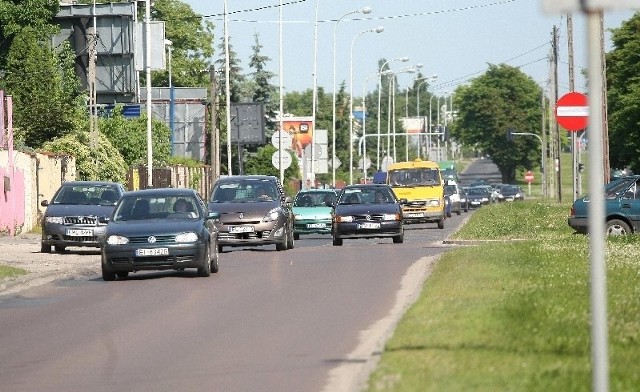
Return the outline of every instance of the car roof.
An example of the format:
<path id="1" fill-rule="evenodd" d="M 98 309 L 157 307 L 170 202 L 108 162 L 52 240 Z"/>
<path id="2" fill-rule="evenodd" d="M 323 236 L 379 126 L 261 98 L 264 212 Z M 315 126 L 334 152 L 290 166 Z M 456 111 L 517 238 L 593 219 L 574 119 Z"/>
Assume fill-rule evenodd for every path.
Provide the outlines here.
<path id="1" fill-rule="evenodd" d="M 122 185 L 122 184 L 118 182 L 106 181 L 66 181 L 61 184 L 61 186 L 103 186 L 108 185 L 106 186 Z"/>
<path id="2" fill-rule="evenodd" d="M 233 175 L 231 176 L 221 177 L 215 182 L 234 182 L 240 179 L 245 179 L 266 180 L 278 180 L 277 177 L 269 175 Z"/>
<path id="3" fill-rule="evenodd" d="M 123 197 L 133 197 L 148 196 L 152 195 L 157 194 L 168 196 L 184 196 L 193 195 L 197 193 L 194 189 L 188 188 L 149 188 L 147 189 L 130 191 L 126 192 Z"/>
<path id="4" fill-rule="evenodd" d="M 334 189 L 326 188 L 316 188 L 312 189 L 304 189 L 299 191 L 298 193 L 337 193 L 338 190 Z"/>
<path id="5" fill-rule="evenodd" d="M 389 185 L 385 184 L 352 184 L 344 187 L 343 190 L 353 189 L 374 188 L 383 188 L 392 189 Z"/>

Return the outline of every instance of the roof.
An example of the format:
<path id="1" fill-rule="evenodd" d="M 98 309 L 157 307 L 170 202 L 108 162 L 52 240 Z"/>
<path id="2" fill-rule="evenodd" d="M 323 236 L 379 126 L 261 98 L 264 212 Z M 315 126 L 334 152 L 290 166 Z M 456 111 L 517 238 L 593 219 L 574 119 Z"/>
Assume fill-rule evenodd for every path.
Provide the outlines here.
<path id="1" fill-rule="evenodd" d="M 168 196 L 184 196 L 193 195 L 198 192 L 191 188 L 151 188 L 147 189 L 130 191 L 125 192 L 124 196 L 134 197 L 139 196 L 147 196 L 157 194 L 162 194 Z"/>
<path id="2" fill-rule="evenodd" d="M 234 181 L 246 179 L 261 180 L 277 180 L 278 178 L 274 176 L 268 175 L 233 175 L 231 176 L 221 177 L 215 182 L 221 182 Z"/>
<path id="3" fill-rule="evenodd" d="M 108 186 L 121 185 L 119 182 L 105 181 L 66 181 L 61 184 L 63 186 Z"/>

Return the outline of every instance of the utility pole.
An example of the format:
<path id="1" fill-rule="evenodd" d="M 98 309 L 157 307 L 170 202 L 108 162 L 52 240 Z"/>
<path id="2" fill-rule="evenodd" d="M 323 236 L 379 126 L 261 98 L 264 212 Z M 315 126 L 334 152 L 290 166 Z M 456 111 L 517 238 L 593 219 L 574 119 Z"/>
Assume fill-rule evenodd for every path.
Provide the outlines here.
<path id="1" fill-rule="evenodd" d="M 97 167 L 98 136 L 97 105 L 96 80 L 97 47 L 97 36 L 96 17 L 95 0 L 94 0 L 92 10 L 92 29 L 88 37 L 88 51 L 89 56 L 88 60 L 89 64 L 88 71 L 88 78 L 90 109 L 90 146 L 93 157 L 94 165 Z M 98 178 L 94 178 L 94 180 L 98 180 Z"/>
<path id="2" fill-rule="evenodd" d="M 604 14 L 601 10 L 599 13 L 600 45 L 600 50 L 602 67 L 601 71 L 602 75 L 602 122 L 603 120 L 602 129 L 602 142 L 603 154 L 604 184 L 610 183 L 610 171 L 609 146 L 608 128 L 607 99 L 606 61 L 605 54 L 604 25 Z"/>
<path id="3" fill-rule="evenodd" d="M 578 168 L 578 158 L 579 150 L 577 132 L 571 132 L 571 137 L 572 167 L 572 177 L 573 201 L 577 200 L 580 195 L 579 188 L 579 178 L 580 174 Z M 568 51 L 568 64 L 569 86 L 569 92 L 575 92 L 574 60 L 573 35 L 573 28 L 572 15 L 568 13 L 567 18 Z"/>
<path id="4" fill-rule="evenodd" d="M 212 181 L 216 181 L 220 176 L 220 140 L 219 129 L 217 126 L 217 114 L 218 102 L 217 83 L 214 64 L 209 66 L 210 86 L 210 121 L 211 125 L 210 128 L 211 132 L 210 145 L 210 160 Z"/>
<path id="5" fill-rule="evenodd" d="M 558 202 L 562 202 L 561 166 L 561 159 L 560 154 L 561 150 L 560 143 L 560 135 L 557 121 L 554 121 L 554 151 L 555 159 L 556 181 L 556 185 Z M 557 102 L 559 97 L 558 96 L 558 31 L 556 25 L 553 28 L 553 38 L 552 42 L 553 54 L 553 70 L 554 96 L 553 101 Z"/>

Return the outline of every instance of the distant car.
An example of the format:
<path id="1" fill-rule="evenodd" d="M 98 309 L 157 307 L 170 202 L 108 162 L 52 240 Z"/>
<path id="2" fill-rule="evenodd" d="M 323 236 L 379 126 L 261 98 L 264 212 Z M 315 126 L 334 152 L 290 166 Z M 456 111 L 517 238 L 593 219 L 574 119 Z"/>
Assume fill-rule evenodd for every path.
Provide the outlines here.
<path id="1" fill-rule="evenodd" d="M 294 237 L 297 241 L 301 234 L 331 234 L 332 218 L 332 209 L 338 193 L 332 189 L 310 189 L 308 190 L 301 190 L 295 197 L 293 207 L 293 212 L 295 221 L 294 226 Z"/>
<path id="2" fill-rule="evenodd" d="M 472 188 L 482 188 L 486 190 L 489 195 L 489 203 L 494 203 L 498 201 L 498 192 L 490 185 L 479 185 Z"/>
<path id="3" fill-rule="evenodd" d="M 458 186 L 459 193 L 460 197 L 461 207 L 464 212 L 468 212 L 469 208 L 469 202 L 467 194 L 467 189 L 466 187 Z"/>
<path id="4" fill-rule="evenodd" d="M 478 186 L 476 187 L 470 187 L 467 192 L 467 200 L 468 198 L 470 208 L 477 208 L 483 205 L 487 205 L 491 203 L 491 195 L 489 191 L 484 187 Z"/>
<path id="5" fill-rule="evenodd" d="M 294 248 L 294 218 L 291 205 L 294 200 L 286 195 L 278 178 L 274 176 L 260 175 L 240 175 L 219 178 L 214 184 L 208 204 L 209 210 L 219 212 L 220 216 L 219 220 L 216 224 L 219 231 L 219 250 L 223 251 L 223 245 L 232 247 L 274 245 L 278 251 Z"/>
<path id="6" fill-rule="evenodd" d="M 401 204 L 390 187 L 382 184 L 364 184 L 360 185 L 350 185 L 343 188 L 335 205 L 332 229 L 333 246 L 343 246 L 343 239 L 376 238 L 392 238 L 394 243 L 403 243 L 404 237 L 404 230 Z"/>
<path id="7" fill-rule="evenodd" d="M 456 213 L 457 215 L 461 215 L 462 207 L 461 201 L 460 192 L 458 185 L 454 182 L 449 182 L 445 187 L 445 196 L 447 196 L 450 204 L 450 209 L 447 216 L 451 217 L 452 213 Z"/>
<path id="8" fill-rule="evenodd" d="M 99 248 L 99 237 L 103 235 L 107 224 L 99 223 L 99 217 L 110 216 L 118 199 L 123 195 L 126 190 L 122 184 L 115 182 L 93 181 L 72 181 L 63 183 L 55 193 L 51 200 L 42 200 L 41 206 L 46 207 L 41 220 L 41 253 L 50 253 L 53 245 L 56 252 L 62 252 L 70 246 Z"/>
<path id="9" fill-rule="evenodd" d="M 508 201 L 506 202 L 517 200 L 524 200 L 524 192 L 520 186 L 514 185 L 503 185 L 500 189 L 499 194 L 500 192 L 499 201 Z"/>
<path id="10" fill-rule="evenodd" d="M 101 241 L 101 260 L 102 276 L 105 281 L 112 281 L 117 278 L 125 278 L 132 272 L 147 270 L 182 270 L 196 267 L 198 276 L 206 277 L 219 271 L 219 259 L 217 230 L 214 223 L 219 215 L 208 210 L 205 202 L 195 190 L 186 188 L 160 188 L 127 192 L 120 199 L 109 221 Z"/>

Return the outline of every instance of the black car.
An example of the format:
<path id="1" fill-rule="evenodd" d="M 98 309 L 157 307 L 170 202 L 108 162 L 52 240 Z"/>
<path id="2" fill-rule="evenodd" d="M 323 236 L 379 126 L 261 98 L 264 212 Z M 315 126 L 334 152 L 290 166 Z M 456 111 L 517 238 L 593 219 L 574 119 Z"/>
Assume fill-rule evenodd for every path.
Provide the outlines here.
<path id="1" fill-rule="evenodd" d="M 334 246 L 341 246 L 344 239 L 373 238 L 379 238 L 392 237 L 394 243 L 402 243 L 404 238 L 404 231 L 402 218 L 402 210 L 400 202 L 396 197 L 393 191 L 388 185 L 378 184 L 366 184 L 362 185 L 350 185 L 342 189 L 333 211 L 332 236 Z"/>
<path id="2" fill-rule="evenodd" d="M 491 193 L 487 190 L 485 186 L 477 186 L 475 187 L 470 187 L 467 191 L 467 199 L 469 203 L 469 208 L 477 208 L 483 205 L 487 205 L 491 203 Z"/>
<path id="3" fill-rule="evenodd" d="M 99 237 L 104 233 L 106 224 L 99 222 L 99 217 L 111 215 L 117 200 L 126 192 L 124 187 L 121 183 L 98 181 L 70 181 L 62 184 L 56 192 L 51 200 L 42 200 L 41 206 L 46 207 L 41 220 L 41 253 L 50 253 L 52 245 L 57 252 L 63 252 L 68 246 L 91 247 L 99 248 Z"/>
<path id="4" fill-rule="evenodd" d="M 498 201 L 505 201 L 524 200 L 524 192 L 520 186 L 514 185 L 501 185 L 499 192 L 499 196 Z"/>
<path id="5" fill-rule="evenodd" d="M 220 218 L 216 223 L 219 233 L 219 251 L 224 246 L 252 246 L 275 245 L 276 250 L 281 251 L 294 248 L 294 217 L 292 209 L 293 198 L 286 196 L 283 188 L 278 178 L 274 176 L 258 175 L 239 175 L 219 178 L 214 185 L 208 204 L 209 210 L 219 212 Z"/>
<path id="6" fill-rule="evenodd" d="M 120 199 L 110 219 L 103 218 L 108 224 L 101 242 L 101 254 L 102 276 L 105 281 L 113 281 L 116 277 L 125 278 L 132 272 L 147 270 L 183 270 L 189 268 L 197 268 L 198 276 L 206 277 L 219 271 L 218 258 L 218 241 L 215 220 L 220 216 L 215 212 L 209 211 L 205 202 L 195 190 L 184 188 L 160 188 L 127 192 Z"/>

